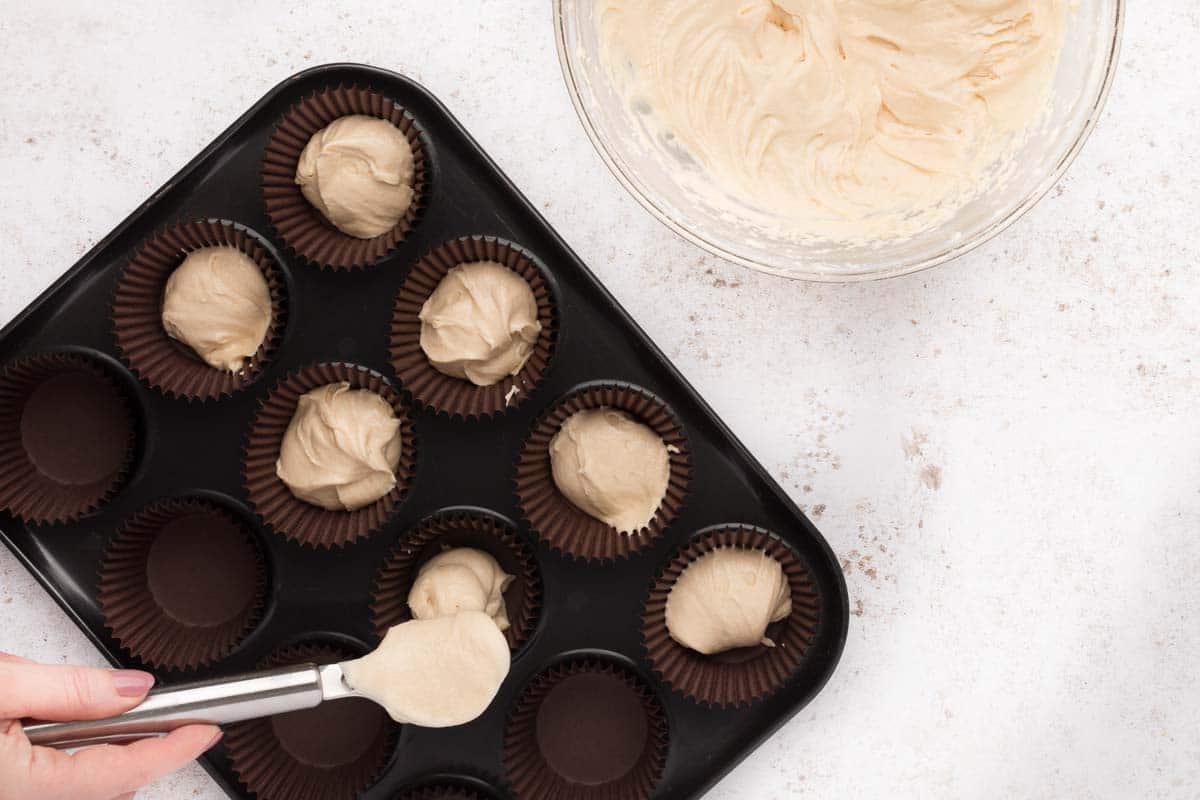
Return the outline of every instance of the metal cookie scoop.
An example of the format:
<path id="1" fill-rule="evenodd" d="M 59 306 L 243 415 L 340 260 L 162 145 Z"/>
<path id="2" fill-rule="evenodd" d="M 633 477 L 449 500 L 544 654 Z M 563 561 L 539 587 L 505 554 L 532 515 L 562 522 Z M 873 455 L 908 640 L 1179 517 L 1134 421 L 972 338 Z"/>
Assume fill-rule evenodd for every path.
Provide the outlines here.
<path id="1" fill-rule="evenodd" d="M 344 682 L 341 664 L 319 665 L 307 663 L 277 669 L 152 690 L 141 704 L 121 714 L 103 719 L 66 722 L 31 722 L 22 729 L 32 744 L 67 749 L 106 743 L 124 743 L 166 733 L 189 724 L 225 724 L 315 707 L 324 701 L 363 696 Z"/>

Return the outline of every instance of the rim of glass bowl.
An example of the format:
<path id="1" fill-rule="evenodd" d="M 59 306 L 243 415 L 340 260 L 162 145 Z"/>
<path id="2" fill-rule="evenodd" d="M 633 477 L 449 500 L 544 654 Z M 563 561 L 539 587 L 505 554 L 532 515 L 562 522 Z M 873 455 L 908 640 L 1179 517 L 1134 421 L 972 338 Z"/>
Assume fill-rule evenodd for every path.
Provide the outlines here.
<path id="1" fill-rule="evenodd" d="M 660 222 L 688 241 L 725 260 L 763 273 L 791 279 L 828 283 L 863 282 L 898 277 L 926 270 L 962 256 L 994 238 L 1030 210 L 1061 180 L 1091 135 L 1105 106 L 1116 72 L 1122 42 L 1126 0 L 1116 0 L 1113 36 L 1107 50 L 1104 77 L 1088 111 L 1088 116 L 1079 134 L 1053 168 L 1021 202 L 975 236 L 926 259 L 893 265 L 865 272 L 835 273 L 788 269 L 759 262 L 716 244 L 667 214 L 633 176 L 625 171 L 600 135 L 582 99 L 576 79 L 574 65 L 566 41 L 566 4 L 579 0 L 553 0 L 553 17 L 556 45 L 563 77 L 578 117 L 591 143 L 609 170 L 623 187 Z"/>

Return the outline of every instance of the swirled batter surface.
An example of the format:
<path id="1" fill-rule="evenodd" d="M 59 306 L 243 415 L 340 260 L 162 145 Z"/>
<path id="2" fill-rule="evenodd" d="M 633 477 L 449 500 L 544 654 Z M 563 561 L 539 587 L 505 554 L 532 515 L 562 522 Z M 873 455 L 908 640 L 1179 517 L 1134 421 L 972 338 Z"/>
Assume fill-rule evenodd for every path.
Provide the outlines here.
<path id="1" fill-rule="evenodd" d="M 1045 108 L 1062 43 L 1067 0 L 595 0 L 604 63 L 628 102 L 651 111 L 657 128 L 679 140 L 731 198 L 790 222 L 788 227 L 818 236 L 893 237 L 925 228 L 986 187 L 997 166 Z"/>

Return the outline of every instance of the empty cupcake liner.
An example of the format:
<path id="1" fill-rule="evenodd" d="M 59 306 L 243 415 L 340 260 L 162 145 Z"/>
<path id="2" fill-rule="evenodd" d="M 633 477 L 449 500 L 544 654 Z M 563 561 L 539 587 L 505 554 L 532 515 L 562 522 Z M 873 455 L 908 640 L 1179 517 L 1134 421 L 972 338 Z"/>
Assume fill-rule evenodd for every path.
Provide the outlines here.
<path id="1" fill-rule="evenodd" d="M 396 298 L 391 325 L 390 346 L 391 364 L 403 387 L 421 405 L 454 417 L 473 418 L 494 416 L 519 405 L 538 384 L 549 365 L 557 335 L 558 317 L 552 287 L 543 269 L 532 254 L 511 242 L 491 236 L 471 236 L 448 241 L 422 256 L 411 269 Z M 438 371 L 429 361 L 420 345 L 421 323 L 419 315 L 423 306 L 448 272 L 457 265 L 479 261 L 497 262 L 517 273 L 528 283 L 535 297 L 541 330 L 528 360 L 515 376 L 508 376 L 496 384 L 481 387 Z"/>
<path id="2" fill-rule="evenodd" d="M 732 524 L 718 526 L 703 532 L 675 554 L 653 582 L 644 607 L 642 623 L 642 641 L 651 668 L 667 684 L 690 700 L 710 706 L 731 707 L 747 705 L 781 688 L 798 671 L 816 634 L 819 624 L 820 599 L 807 567 L 796 552 L 773 533 L 750 525 Z M 666 626 L 666 607 L 669 594 L 676 581 L 688 566 L 703 555 L 723 547 L 762 550 L 779 562 L 790 587 L 792 608 L 789 616 L 767 628 L 775 647 L 762 645 L 725 654 L 704 655 L 683 646 L 671 638 Z"/>
<path id="3" fill-rule="evenodd" d="M 244 452 L 243 471 L 244 485 L 255 511 L 273 530 L 302 545 L 330 548 L 355 541 L 380 528 L 405 496 L 417 458 L 417 442 L 411 414 L 400 396 L 383 376 L 365 367 L 344 363 L 323 363 L 302 368 L 279 381 L 264 400 L 251 426 Z M 393 409 L 401 424 L 401 456 L 396 472 L 396 484 L 390 492 L 374 503 L 354 511 L 330 511 L 297 498 L 276 474 L 276 466 L 284 435 L 296 410 L 300 396 L 313 389 L 337 382 L 348 382 L 352 389 L 366 389 L 379 394 Z"/>
<path id="4" fill-rule="evenodd" d="M 146 508 L 125 522 L 107 546 L 101 564 L 97 600 L 113 638 L 134 657 L 156 668 L 182 670 L 205 666 L 228 655 L 260 621 L 266 597 L 266 567 L 264 557 L 250 531 L 226 509 L 203 499 L 166 500 Z"/>
<path id="5" fill-rule="evenodd" d="M 380 777 L 394 748 L 399 730 L 380 707 L 365 699 L 351 698 L 288 714 L 236 723 L 229 726 L 223 740 L 234 771 L 249 791 L 260 800 L 353 800 Z M 263 670 L 309 662 L 320 664 L 339 662 L 359 655 L 344 648 L 325 645 L 303 644 L 278 651 L 257 666 Z"/>
<path id="6" fill-rule="evenodd" d="M 424 204 L 431 172 L 420 127 L 407 111 L 380 93 L 363 87 L 341 85 L 312 93 L 292 107 L 279 122 L 266 146 L 262 170 L 262 190 L 268 217 L 279 236 L 293 253 L 320 267 L 336 270 L 364 268 L 377 262 L 403 241 L 416 223 Z M 338 230 L 303 195 L 295 177 L 300 156 L 313 135 L 336 119 L 350 115 L 366 115 L 386 120 L 400 129 L 406 136 L 413 152 L 414 162 L 413 201 L 401 220 L 389 231 L 369 239 L 356 238 Z"/>
<path id="7" fill-rule="evenodd" d="M 535 677 L 525 688 L 507 721 L 502 756 L 507 783 L 518 800 L 637 800 L 650 797 L 662 775 L 667 755 L 669 732 L 663 708 L 653 693 L 635 674 L 620 666 L 596 658 L 581 658 L 553 666 Z"/>
<path id="8" fill-rule="evenodd" d="M 388 628 L 412 619 L 407 598 L 420 567 L 439 552 L 456 547 L 469 547 L 481 550 L 495 557 L 502 568 L 514 578 L 504 595 L 510 626 L 504 633 L 512 650 L 517 650 L 528 640 L 536 627 L 542 599 L 541 581 L 534 554 L 509 523 L 491 514 L 463 511 L 450 511 L 427 518 L 402 537 L 387 558 L 377 577 L 371 608 L 373 624 L 381 638 Z"/>
<path id="9" fill-rule="evenodd" d="M 517 464 L 516 493 L 523 516 L 533 530 L 553 548 L 571 557 L 599 561 L 610 561 L 626 557 L 648 546 L 677 516 L 685 501 L 691 470 L 689 446 L 681 424 L 665 404 L 646 390 L 627 383 L 595 383 L 572 390 L 538 419 L 523 446 Z M 549 448 L 550 442 L 567 418 L 581 410 L 609 407 L 623 411 L 655 431 L 669 448 L 670 475 L 664 498 L 649 524 L 638 532 L 624 533 L 578 508 L 559 491 L 553 480 Z"/>
<path id="10" fill-rule="evenodd" d="M 281 269 L 254 233 L 240 224 L 223 220 L 212 219 L 177 223 L 162 230 L 144 242 L 122 272 L 115 291 L 111 315 L 117 346 L 125 363 L 147 384 L 171 397 L 204 401 L 229 396 L 257 379 L 278 348 L 286 313 L 286 289 Z M 185 344 L 169 337 L 162 323 L 162 305 L 167 280 L 190 252 L 203 248 L 221 246 L 233 247 L 250 257 L 263 272 L 271 296 L 272 318 L 261 345 L 241 371 L 235 373 L 211 367 Z"/>
<path id="11" fill-rule="evenodd" d="M 30 524 L 72 521 L 106 503 L 123 484 L 132 466 L 137 440 L 137 425 L 130 399 L 102 362 L 77 353 L 47 353 L 10 362 L 0 370 L 0 508 Z"/>

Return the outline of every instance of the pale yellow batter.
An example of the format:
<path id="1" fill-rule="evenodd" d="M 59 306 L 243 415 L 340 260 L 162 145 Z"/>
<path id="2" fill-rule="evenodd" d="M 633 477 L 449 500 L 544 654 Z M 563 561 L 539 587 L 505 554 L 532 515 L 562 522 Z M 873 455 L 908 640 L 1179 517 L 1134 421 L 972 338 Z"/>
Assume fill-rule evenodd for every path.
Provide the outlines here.
<path id="1" fill-rule="evenodd" d="M 496 262 L 480 261 L 456 265 L 444 276 L 419 313 L 421 323 L 420 346 L 433 366 L 442 373 L 468 381 L 479 386 L 493 385 L 508 376 L 517 374 L 529 358 L 541 328 L 537 318 L 537 303 L 532 289 L 520 275 Z"/>
<path id="2" fill-rule="evenodd" d="M 284 435 L 276 468 L 277 475 L 297 498 L 329 510 L 355 510 L 371 504 L 390 492 L 396 485 L 396 472 L 402 452 L 401 425 L 390 405 L 380 395 L 368 390 L 351 390 L 348 382 L 340 382 L 312 389 L 299 398 L 297 409 Z"/>
<path id="3" fill-rule="evenodd" d="M 351 115 L 337 119 L 314 134 L 302 152 L 298 164 L 295 179 L 305 198 L 342 232 L 357 238 L 371 238 L 387 232 L 401 219 L 413 201 L 414 155 L 405 134 L 386 120 L 364 115 Z"/>
<path id="4" fill-rule="evenodd" d="M 500 631 L 510 628 L 503 592 L 514 581 L 514 576 L 507 574 L 494 557 L 483 551 L 472 548 L 461 547 L 447 550 L 435 556 L 421 567 L 408 595 L 407 602 L 415 619 L 428 619 L 449 616 L 465 611 L 482 611 L 492 618 Z"/>
<path id="5" fill-rule="evenodd" d="M 163 326 L 169 336 L 188 345 L 210 366 L 236 373 L 242 370 L 246 363 L 258 350 L 267 332 L 272 318 L 271 299 L 268 285 L 262 271 L 250 257 L 233 247 L 217 246 L 193 250 L 169 277 L 165 286 L 162 309 Z"/>
<path id="6" fill-rule="evenodd" d="M 679 577 L 668 595 L 665 619 L 670 636 L 684 646 L 705 654 L 713 654 L 732 649 L 760 644 L 775 646 L 765 633 L 769 625 L 787 617 L 791 611 L 790 588 L 780 564 L 763 551 L 724 547 L 707 553 L 688 566 Z"/>
<path id="7" fill-rule="evenodd" d="M 793 231 L 819 236 L 885 238 L 914 233 L 942 217 L 988 186 L 988 177 L 1044 110 L 1062 43 L 1067 0 L 595 0 L 604 62 L 629 104 L 649 110 L 661 135 L 676 138 L 732 199 L 785 220 Z"/>
<path id="8" fill-rule="evenodd" d="M 553 481 L 561 493 L 578 508 L 624 533 L 637 532 L 649 524 L 665 495 L 670 476 L 669 449 L 653 430 L 619 410 L 603 407 L 582 410 L 567 418 L 550 442 L 549 448 Z"/>

